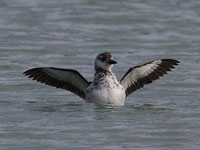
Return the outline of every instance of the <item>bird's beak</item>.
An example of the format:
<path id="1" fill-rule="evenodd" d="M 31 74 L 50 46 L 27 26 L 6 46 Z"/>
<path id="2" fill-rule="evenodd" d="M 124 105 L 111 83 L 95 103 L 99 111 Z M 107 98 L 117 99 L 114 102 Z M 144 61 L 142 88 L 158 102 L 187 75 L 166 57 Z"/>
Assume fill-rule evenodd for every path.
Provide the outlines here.
<path id="1" fill-rule="evenodd" d="M 117 62 L 111 59 L 110 58 L 107 62 L 110 64 L 116 64 Z"/>

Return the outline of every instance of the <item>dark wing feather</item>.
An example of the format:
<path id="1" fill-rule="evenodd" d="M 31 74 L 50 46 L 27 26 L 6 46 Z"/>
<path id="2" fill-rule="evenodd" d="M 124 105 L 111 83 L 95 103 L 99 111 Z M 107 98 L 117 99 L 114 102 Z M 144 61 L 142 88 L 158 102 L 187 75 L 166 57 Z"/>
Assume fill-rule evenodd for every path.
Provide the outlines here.
<path id="1" fill-rule="evenodd" d="M 86 90 L 90 83 L 81 75 L 78 71 L 70 69 L 64 69 L 49 67 L 46 67 L 42 68 L 35 68 L 25 71 L 24 74 L 30 78 L 39 82 L 44 83 L 47 85 L 53 86 L 57 88 L 60 88 L 65 89 L 74 93 L 84 99 L 86 98 Z"/>
<path id="2" fill-rule="evenodd" d="M 129 69 L 120 81 L 120 82 L 124 88 L 127 96 L 136 90 L 141 88 L 146 84 L 148 84 L 162 76 L 172 69 L 176 65 L 178 65 L 179 61 L 171 59 L 163 59 L 159 60 L 153 61 L 143 64 L 143 65 L 136 66 Z"/>

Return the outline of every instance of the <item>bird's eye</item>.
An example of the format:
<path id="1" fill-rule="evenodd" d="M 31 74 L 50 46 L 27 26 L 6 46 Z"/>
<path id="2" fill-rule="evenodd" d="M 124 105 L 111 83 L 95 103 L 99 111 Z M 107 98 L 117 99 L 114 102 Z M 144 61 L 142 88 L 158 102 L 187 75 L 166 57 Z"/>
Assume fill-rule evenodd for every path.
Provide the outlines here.
<path id="1" fill-rule="evenodd" d="M 105 58 L 101 58 L 101 61 L 104 62 L 105 60 Z"/>

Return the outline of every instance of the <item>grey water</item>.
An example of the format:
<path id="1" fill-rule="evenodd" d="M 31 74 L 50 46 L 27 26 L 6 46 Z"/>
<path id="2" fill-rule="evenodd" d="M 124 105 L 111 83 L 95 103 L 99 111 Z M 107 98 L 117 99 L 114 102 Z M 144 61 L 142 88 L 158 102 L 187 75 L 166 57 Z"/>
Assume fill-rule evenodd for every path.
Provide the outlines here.
<path id="1" fill-rule="evenodd" d="M 196 0 L 124 0 L 38 0 L 31 1 L 24 0 L 0 0 L 0 150 L 20 150 L 24 149 L 33 150 L 67 150 L 94 150 L 200 150 L 200 1 Z M 55 67 L 76 69 L 89 80 L 93 80 L 94 68 L 93 63 L 97 54 L 106 51 L 111 52 L 118 63 L 113 67 L 113 71 L 119 80 L 130 67 L 163 58 L 170 58 L 179 60 L 181 64 L 166 76 L 155 82 L 146 86 L 130 95 L 123 107 L 109 108 L 102 108 L 94 104 L 86 103 L 77 96 L 67 91 L 44 85 L 28 79 L 22 74 L 25 70 L 36 67 Z"/>

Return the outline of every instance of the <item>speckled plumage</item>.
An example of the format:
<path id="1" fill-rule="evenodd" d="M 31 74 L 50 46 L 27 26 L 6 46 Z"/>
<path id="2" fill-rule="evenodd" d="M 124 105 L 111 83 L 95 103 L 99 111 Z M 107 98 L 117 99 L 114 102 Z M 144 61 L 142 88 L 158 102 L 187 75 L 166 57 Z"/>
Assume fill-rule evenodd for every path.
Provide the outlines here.
<path id="1" fill-rule="evenodd" d="M 110 71 L 100 71 L 102 72 L 97 72 L 95 75 L 93 83 L 87 88 L 86 95 L 86 100 L 90 102 L 94 102 L 101 105 L 115 105 L 120 106 L 118 105 L 123 105 L 125 100 L 125 91 L 123 87 L 117 80 L 115 75 Z"/>
<path id="2" fill-rule="evenodd" d="M 25 71 L 24 74 L 36 81 L 52 86 L 70 91 L 82 98 L 88 102 L 93 102 L 99 105 L 120 106 L 124 104 L 126 97 L 132 93 L 136 90 L 142 88 L 146 84 L 152 83 L 153 81 L 158 79 L 172 69 L 176 65 L 178 65 L 179 61 L 172 59 L 165 59 L 155 60 L 138 66 L 132 67 L 125 74 L 119 82 L 114 75 L 111 70 L 114 64 L 118 63 L 112 59 L 112 53 L 106 52 L 98 55 L 95 60 L 95 74 L 93 82 L 88 82 L 78 71 L 71 69 L 66 69 L 50 67 L 35 68 Z"/>

